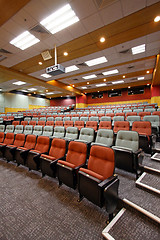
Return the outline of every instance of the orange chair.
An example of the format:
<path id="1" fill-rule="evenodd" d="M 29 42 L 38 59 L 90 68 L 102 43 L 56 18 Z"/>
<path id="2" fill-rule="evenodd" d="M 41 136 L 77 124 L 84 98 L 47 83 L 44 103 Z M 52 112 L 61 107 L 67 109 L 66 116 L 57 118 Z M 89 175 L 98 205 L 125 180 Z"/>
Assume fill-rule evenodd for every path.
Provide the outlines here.
<path id="1" fill-rule="evenodd" d="M 42 174 L 42 176 L 45 176 L 45 174 L 52 177 L 56 177 L 56 167 L 58 159 L 62 159 L 65 155 L 66 151 L 66 141 L 64 139 L 54 138 L 52 141 L 49 153 L 49 155 L 43 154 L 41 154 L 40 159 L 40 167 Z"/>
<path id="2" fill-rule="evenodd" d="M 151 151 L 151 150 L 153 143 L 152 133 L 151 122 L 147 121 L 135 121 L 137 122 L 133 122 L 132 127 L 132 131 L 137 131 L 139 134 L 139 142 L 140 148 L 141 148 L 146 152 L 150 153 Z"/>
<path id="3" fill-rule="evenodd" d="M 0 143 L 3 143 L 4 139 L 4 132 L 0 132 Z"/>
<path id="4" fill-rule="evenodd" d="M 111 121 L 101 121 L 99 125 L 99 129 L 112 129 Z"/>
<path id="5" fill-rule="evenodd" d="M 80 129 L 84 127 L 84 121 L 75 121 L 74 126 L 75 127 L 79 128 L 78 129 L 78 130 L 82 130 Z"/>
<path id="6" fill-rule="evenodd" d="M 116 121 L 114 124 L 114 128 L 113 129 L 114 133 L 116 133 L 120 130 L 129 130 L 130 126 L 128 121 Z"/>
<path id="7" fill-rule="evenodd" d="M 40 155 L 43 153 L 44 154 L 48 153 L 50 141 L 49 137 L 43 136 L 38 136 L 36 145 L 34 150 L 30 150 L 27 157 L 26 164 L 28 166 L 29 170 L 33 169 L 34 170 L 39 170 L 39 161 Z"/>
<path id="8" fill-rule="evenodd" d="M 36 121 L 32 121 L 32 119 L 29 123 L 29 125 L 32 125 L 34 129 L 34 126 L 36 126 Z"/>
<path id="9" fill-rule="evenodd" d="M 63 121 L 55 121 L 55 127 L 58 126 L 63 126 Z"/>
<path id="10" fill-rule="evenodd" d="M 25 138 L 25 134 L 16 134 L 16 135 L 13 145 L 10 144 L 6 146 L 4 154 L 4 156 L 7 160 L 8 161 L 12 161 L 14 160 L 15 152 L 16 148 L 19 147 L 24 146 Z"/>
<path id="11" fill-rule="evenodd" d="M 143 117 L 147 115 L 151 115 L 151 112 L 139 112 L 138 114 L 141 118 L 142 121 L 143 119 Z"/>
<path id="12" fill-rule="evenodd" d="M 160 111 L 155 111 L 151 114 L 153 115 L 157 115 L 160 116 Z"/>
<path id="13" fill-rule="evenodd" d="M 20 121 L 14 121 L 13 120 L 12 125 L 16 126 L 19 125 Z"/>
<path id="14" fill-rule="evenodd" d="M 45 124 L 45 121 L 38 121 L 38 124 L 36 125 L 43 126 L 44 128 Z"/>
<path id="15" fill-rule="evenodd" d="M 24 129 L 27 124 L 28 126 L 28 121 L 21 121 L 21 125 L 25 126 L 24 127 Z"/>
<path id="16" fill-rule="evenodd" d="M 81 201 L 83 197 L 85 197 L 92 202 L 100 207 L 104 206 L 104 192 L 105 188 L 112 189 L 110 192 L 110 196 L 108 199 L 107 194 L 107 189 L 105 194 L 106 196 L 106 206 L 109 213 L 112 218 L 112 214 L 115 209 L 117 204 L 117 200 L 118 190 L 119 181 L 116 175 L 114 175 L 115 163 L 115 157 L 114 150 L 110 148 L 102 146 L 97 145 L 93 145 L 91 148 L 87 168 L 80 168 L 78 174 L 78 185 L 79 197 L 79 201 Z"/>
<path id="17" fill-rule="evenodd" d="M 46 124 L 46 126 L 54 126 L 54 121 L 47 121 Z"/>
<path id="18" fill-rule="evenodd" d="M 115 116 L 124 116 L 125 118 L 125 113 L 123 112 L 119 113 L 121 112 L 117 113 L 116 112 Z"/>
<path id="19" fill-rule="evenodd" d="M 57 172 L 59 183 L 59 187 L 63 183 L 72 188 L 75 189 L 77 184 L 77 172 L 80 167 L 85 164 L 87 155 L 87 144 L 85 143 L 73 141 L 72 141 L 69 143 L 68 150 L 66 158 L 66 161 L 62 160 L 58 160 L 57 165 Z"/>
<path id="20" fill-rule="evenodd" d="M 126 115 L 125 119 L 127 119 L 128 116 L 137 116 L 137 112 L 127 112 Z"/>
<path id="21" fill-rule="evenodd" d="M 35 148 L 36 142 L 36 136 L 34 135 L 27 135 L 26 140 L 24 146 L 25 147 L 17 147 L 15 154 L 15 159 L 17 163 L 18 167 L 20 164 L 25 165 L 25 163 L 28 153 L 30 150 Z"/>
<path id="22" fill-rule="evenodd" d="M 65 128 L 69 127 L 73 127 L 73 121 L 65 121 L 64 126 Z"/>
<path id="23" fill-rule="evenodd" d="M 3 156 L 4 155 L 5 147 L 10 144 L 13 144 L 14 140 L 14 133 L 6 133 L 5 139 L 4 139 L 3 143 L 0 143 L 0 152 L 1 154 L 0 155 Z"/>
<path id="24" fill-rule="evenodd" d="M 87 129 L 88 128 L 93 128 L 96 132 L 97 128 L 97 121 L 87 121 L 86 124 Z"/>
<path id="25" fill-rule="evenodd" d="M 105 116 L 107 116 L 111 117 L 111 118 L 113 121 L 114 113 L 106 113 Z"/>

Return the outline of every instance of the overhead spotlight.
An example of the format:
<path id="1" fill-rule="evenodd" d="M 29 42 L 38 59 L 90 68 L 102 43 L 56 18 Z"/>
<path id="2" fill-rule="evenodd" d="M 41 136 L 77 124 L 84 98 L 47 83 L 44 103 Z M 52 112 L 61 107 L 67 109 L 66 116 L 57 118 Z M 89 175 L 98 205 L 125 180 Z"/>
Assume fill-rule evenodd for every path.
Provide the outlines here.
<path id="1" fill-rule="evenodd" d="M 147 86 L 151 85 L 149 84 L 148 82 Z"/>
<path id="2" fill-rule="evenodd" d="M 102 80 L 105 82 L 106 80 L 107 79 Z"/>
<path id="3" fill-rule="evenodd" d="M 89 84 L 89 82 L 86 83 Z"/>
<path id="4" fill-rule="evenodd" d="M 68 56 L 68 52 L 64 52 L 63 54 L 64 56 Z"/>
<path id="5" fill-rule="evenodd" d="M 129 85 L 128 88 L 131 88 Z"/>
<path id="6" fill-rule="evenodd" d="M 125 75 L 123 75 L 123 78 L 125 78 Z"/>
<path id="7" fill-rule="evenodd" d="M 75 87 L 75 85 L 72 85 L 72 87 Z"/>
<path id="8" fill-rule="evenodd" d="M 46 91 L 47 92 L 48 92 L 47 88 Z"/>
<path id="9" fill-rule="evenodd" d="M 149 74 L 149 71 L 146 71 L 147 74 Z"/>
<path id="10" fill-rule="evenodd" d="M 101 37 L 100 40 L 101 43 L 105 42 L 105 38 L 103 37 Z"/>
<path id="11" fill-rule="evenodd" d="M 38 62 L 39 65 L 42 65 L 42 62 Z"/>
<path id="12" fill-rule="evenodd" d="M 154 19 L 154 22 L 159 22 L 160 20 L 160 16 L 156 16 Z"/>

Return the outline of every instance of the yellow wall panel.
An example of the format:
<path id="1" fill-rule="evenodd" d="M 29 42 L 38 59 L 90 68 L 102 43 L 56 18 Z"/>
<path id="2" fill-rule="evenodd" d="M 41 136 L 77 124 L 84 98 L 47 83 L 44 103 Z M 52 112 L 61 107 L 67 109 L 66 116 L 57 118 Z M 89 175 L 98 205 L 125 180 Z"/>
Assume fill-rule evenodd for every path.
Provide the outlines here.
<path id="1" fill-rule="evenodd" d="M 88 104 L 82 103 L 76 103 L 76 108 L 84 108 L 88 106 Z"/>
<path id="2" fill-rule="evenodd" d="M 160 96 L 154 96 L 156 97 L 151 97 L 151 103 L 157 103 L 159 107 L 160 105 Z"/>
<path id="3" fill-rule="evenodd" d="M 6 107 L 5 109 L 5 113 L 12 112 L 25 111 L 28 109 L 24 108 L 10 108 Z"/>

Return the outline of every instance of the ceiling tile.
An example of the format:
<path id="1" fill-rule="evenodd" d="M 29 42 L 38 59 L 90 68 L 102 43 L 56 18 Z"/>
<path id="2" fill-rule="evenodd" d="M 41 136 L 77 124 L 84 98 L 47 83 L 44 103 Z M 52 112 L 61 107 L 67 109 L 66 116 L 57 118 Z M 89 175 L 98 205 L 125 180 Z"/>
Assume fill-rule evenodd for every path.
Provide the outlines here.
<path id="1" fill-rule="evenodd" d="M 139 0 L 141 1 L 137 0 L 132 1 L 130 0 L 121 0 L 122 9 L 124 16 L 126 16 L 132 14 L 134 12 L 139 10 L 145 7 L 146 7 L 146 0 Z"/>
<path id="2" fill-rule="evenodd" d="M 99 28 L 104 26 L 103 21 L 101 19 L 99 14 L 97 13 L 94 14 L 86 18 L 81 21 L 82 22 L 84 26 L 87 30 L 89 32 L 93 31 Z"/>
<path id="3" fill-rule="evenodd" d="M 158 2 L 160 1 L 158 0 L 146 0 L 147 2 L 147 4 L 145 5 L 149 6 Z"/>
<path id="4" fill-rule="evenodd" d="M 81 21 L 78 22 L 68 27 L 67 29 L 71 34 L 74 38 L 77 38 L 83 35 L 87 34 L 87 31 L 81 22 Z"/>
<path id="5" fill-rule="evenodd" d="M 97 10 L 97 9 L 95 5 L 93 0 L 73 0 L 75 1 L 71 2 L 72 9 L 74 10 L 76 14 L 79 18 L 81 21 L 84 18 L 89 16 L 98 11 Z"/>

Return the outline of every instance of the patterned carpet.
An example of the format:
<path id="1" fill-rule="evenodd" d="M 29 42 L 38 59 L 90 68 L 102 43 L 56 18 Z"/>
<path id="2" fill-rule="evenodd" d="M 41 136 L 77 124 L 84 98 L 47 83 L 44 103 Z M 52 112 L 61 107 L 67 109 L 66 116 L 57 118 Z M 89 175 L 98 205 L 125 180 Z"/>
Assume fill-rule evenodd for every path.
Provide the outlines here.
<path id="1" fill-rule="evenodd" d="M 101 209 L 85 199 L 80 203 L 77 202 L 78 196 L 78 192 L 69 188 L 64 185 L 60 188 L 58 188 L 58 180 L 47 177 L 42 179 L 40 173 L 32 172 L 28 172 L 28 169 L 24 167 L 16 167 L 16 165 L 12 163 L 7 163 L 0 158 L 0 240 L 53 240 L 73 240 L 71 239 L 78 240 L 97 240 L 102 239 L 101 231 L 106 227 L 107 214 L 105 209 Z"/>

